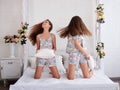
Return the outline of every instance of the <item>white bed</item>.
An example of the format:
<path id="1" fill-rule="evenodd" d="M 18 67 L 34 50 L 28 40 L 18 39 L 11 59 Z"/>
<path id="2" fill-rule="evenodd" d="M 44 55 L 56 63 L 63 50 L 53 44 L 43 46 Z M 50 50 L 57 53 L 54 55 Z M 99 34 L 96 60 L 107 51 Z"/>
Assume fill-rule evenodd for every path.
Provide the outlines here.
<path id="1" fill-rule="evenodd" d="M 60 72 L 61 78 L 59 79 L 52 78 L 52 76 L 53 75 L 49 74 L 48 70 L 49 70 L 48 68 L 44 68 L 43 72 L 42 73 L 42 77 L 39 79 L 35 79 L 33 78 L 35 70 L 33 67 L 35 66 L 30 67 L 29 65 L 25 70 L 22 76 L 14 85 L 10 85 L 10 90 L 119 90 L 119 84 L 117 83 L 115 83 L 108 78 L 109 77 L 105 75 L 103 70 L 102 69 L 96 70 L 94 70 L 94 74 L 92 78 L 88 79 L 86 79 L 82 78 L 81 73 L 81 72 L 79 69 L 76 73 L 75 78 L 74 80 L 68 80 L 65 75 L 65 72 Z M 59 64 L 61 63 L 59 62 L 57 63 Z M 57 61 L 61 61 L 59 60 L 58 60 Z M 61 67 L 60 65 L 58 66 Z M 59 59 L 58 57 L 57 59 Z"/>
<path id="2" fill-rule="evenodd" d="M 104 74 L 104 70 L 103 69 L 95 70 L 94 73 L 93 77 L 89 79 L 85 79 L 81 77 L 81 73 L 78 69 L 79 72 L 76 73 L 75 78 L 74 80 L 68 80 L 65 75 L 65 72 L 64 72 L 67 65 L 68 55 L 63 50 L 59 50 L 56 54 L 58 54 L 58 56 L 56 58 L 58 70 L 59 70 L 61 78 L 59 79 L 52 78 L 52 75 L 48 73 L 48 68 L 44 68 L 42 75 L 43 76 L 39 79 L 35 79 L 33 78 L 35 70 L 35 62 L 33 62 L 32 58 L 31 60 L 27 58 L 33 55 L 34 55 L 35 51 L 33 53 L 34 48 L 32 49 L 30 45 L 29 49 L 25 48 L 24 53 L 25 53 L 24 55 L 30 55 L 28 56 L 24 56 L 24 70 L 25 70 L 23 74 L 19 80 L 13 85 L 10 85 L 10 90 L 119 90 L 119 84 L 112 81 Z M 64 66 L 63 67 L 61 55 L 63 56 L 64 64 Z M 30 67 L 30 65 L 28 65 L 28 60 L 31 64 L 32 63 Z M 28 54 L 27 53 L 26 51 L 28 51 Z M 104 64 L 101 64 L 102 67 L 103 67 L 102 65 Z M 32 62 L 31 61 L 32 59 Z"/>
<path id="3" fill-rule="evenodd" d="M 61 73 L 61 78 L 59 79 L 52 78 L 51 74 L 50 74 L 47 72 L 43 72 L 42 75 L 41 79 L 34 79 L 33 77 L 35 70 L 30 67 L 28 67 L 21 78 L 13 85 L 10 86 L 10 90 L 118 90 L 118 83 L 115 83 L 113 82 L 104 74 L 102 70 L 95 70 L 93 77 L 89 79 L 85 79 L 81 77 L 76 76 L 74 80 L 69 80 L 65 77 L 65 73 Z"/>

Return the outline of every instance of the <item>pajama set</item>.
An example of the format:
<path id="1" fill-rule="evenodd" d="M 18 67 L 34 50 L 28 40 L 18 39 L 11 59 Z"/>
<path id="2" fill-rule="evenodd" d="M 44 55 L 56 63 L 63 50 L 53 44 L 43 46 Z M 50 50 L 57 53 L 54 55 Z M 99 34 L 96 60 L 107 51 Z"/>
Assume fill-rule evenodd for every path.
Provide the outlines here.
<path id="1" fill-rule="evenodd" d="M 37 58 L 36 63 L 37 66 L 43 66 L 47 64 L 48 65 L 50 66 L 48 67 L 52 66 L 56 66 L 56 61 L 55 57 L 51 57 L 53 58 Z M 47 49 L 45 48 L 52 49 L 53 48 L 52 39 L 52 34 L 50 34 L 50 36 L 47 40 L 41 37 L 40 38 L 40 49 Z"/>
<path id="2" fill-rule="evenodd" d="M 75 40 L 77 39 L 82 47 L 84 46 L 83 43 L 83 37 L 78 35 L 74 36 L 69 36 L 68 39 L 66 51 L 69 55 L 69 64 L 74 64 L 78 65 L 79 62 L 79 64 L 82 63 L 87 62 L 86 58 L 85 57 L 76 47 L 74 41 Z"/>

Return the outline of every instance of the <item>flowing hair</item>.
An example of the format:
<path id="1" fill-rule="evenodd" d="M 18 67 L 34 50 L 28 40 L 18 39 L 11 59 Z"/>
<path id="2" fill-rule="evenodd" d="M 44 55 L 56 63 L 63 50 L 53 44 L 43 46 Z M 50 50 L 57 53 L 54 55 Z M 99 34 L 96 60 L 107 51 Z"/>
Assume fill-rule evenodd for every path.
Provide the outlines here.
<path id="1" fill-rule="evenodd" d="M 92 34 L 88 29 L 82 20 L 79 16 L 76 16 L 72 17 L 72 18 L 70 22 L 67 27 L 64 28 L 58 31 L 60 33 L 60 37 L 63 38 L 68 37 L 70 34 L 71 36 L 80 35 L 91 36 Z"/>
<path id="2" fill-rule="evenodd" d="M 30 32 L 29 38 L 33 45 L 37 44 L 36 43 L 36 36 L 39 34 L 43 33 L 44 29 L 43 30 L 42 25 L 44 21 L 42 22 L 37 24 L 33 26 L 32 27 L 31 31 Z M 52 30 L 53 26 L 50 20 L 48 19 L 44 20 L 47 21 L 48 21 L 51 27 L 49 28 L 49 32 Z"/>

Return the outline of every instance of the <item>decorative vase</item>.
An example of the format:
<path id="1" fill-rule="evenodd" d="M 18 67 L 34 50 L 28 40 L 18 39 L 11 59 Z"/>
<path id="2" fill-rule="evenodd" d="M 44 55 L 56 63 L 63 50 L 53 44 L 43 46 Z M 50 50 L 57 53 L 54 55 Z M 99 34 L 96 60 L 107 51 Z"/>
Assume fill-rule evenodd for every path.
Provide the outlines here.
<path id="1" fill-rule="evenodd" d="M 99 56 L 97 56 L 96 59 L 96 64 L 95 69 L 100 69 L 101 67 L 101 60 Z"/>
<path id="2" fill-rule="evenodd" d="M 10 58 L 14 58 L 15 56 L 15 52 L 14 43 L 11 43 L 9 44 L 10 48 Z"/>

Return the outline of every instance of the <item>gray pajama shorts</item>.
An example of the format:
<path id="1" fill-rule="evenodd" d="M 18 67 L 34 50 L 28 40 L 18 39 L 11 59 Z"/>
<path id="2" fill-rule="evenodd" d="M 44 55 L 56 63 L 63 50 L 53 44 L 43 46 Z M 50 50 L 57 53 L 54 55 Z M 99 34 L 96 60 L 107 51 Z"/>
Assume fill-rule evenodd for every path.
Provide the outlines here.
<path id="1" fill-rule="evenodd" d="M 54 66 L 56 66 L 56 58 L 54 57 L 50 58 L 37 58 L 36 61 L 36 66 L 41 66 L 48 65 L 49 67 Z"/>
<path id="2" fill-rule="evenodd" d="M 70 53 L 69 56 L 69 64 L 77 64 L 75 65 L 87 62 L 87 60 L 84 55 L 79 52 L 74 52 L 76 53 Z"/>

